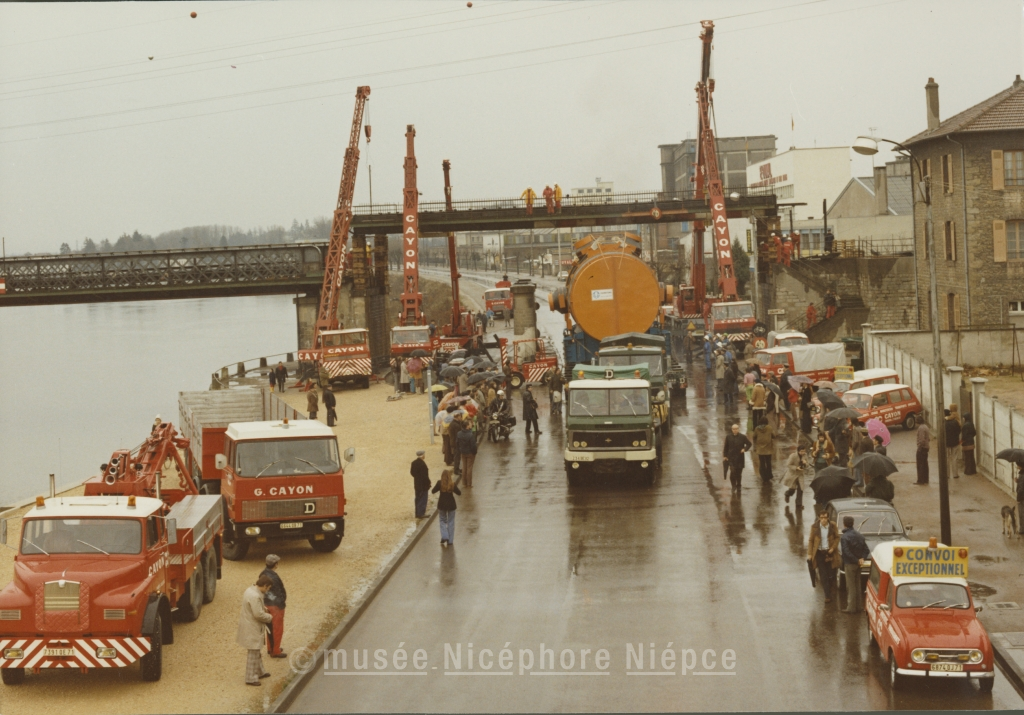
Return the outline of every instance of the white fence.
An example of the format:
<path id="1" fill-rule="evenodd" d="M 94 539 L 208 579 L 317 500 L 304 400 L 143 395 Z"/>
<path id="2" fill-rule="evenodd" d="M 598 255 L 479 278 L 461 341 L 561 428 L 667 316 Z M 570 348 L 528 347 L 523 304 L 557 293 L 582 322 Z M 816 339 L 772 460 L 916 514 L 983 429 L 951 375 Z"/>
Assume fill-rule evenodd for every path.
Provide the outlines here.
<path id="1" fill-rule="evenodd" d="M 984 392 L 985 380 L 972 381 L 971 406 L 961 406 L 961 414 L 971 413 L 977 430 L 975 457 L 979 472 L 1012 494 L 1015 492 L 1015 473 L 1010 463 L 995 459 L 995 454 L 1005 449 L 1016 447 L 1024 448 L 1024 414 L 1014 410 Z M 864 336 L 864 350 L 865 368 L 889 368 L 897 371 L 903 383 L 911 387 L 927 411 L 927 421 L 934 431 L 940 426 L 944 407 L 951 403 L 961 403 L 959 368 L 953 367 L 954 377 L 948 372 L 942 376 L 944 393 L 940 402 L 935 402 L 933 384 L 933 366 L 890 343 L 883 333 L 866 332 Z"/>

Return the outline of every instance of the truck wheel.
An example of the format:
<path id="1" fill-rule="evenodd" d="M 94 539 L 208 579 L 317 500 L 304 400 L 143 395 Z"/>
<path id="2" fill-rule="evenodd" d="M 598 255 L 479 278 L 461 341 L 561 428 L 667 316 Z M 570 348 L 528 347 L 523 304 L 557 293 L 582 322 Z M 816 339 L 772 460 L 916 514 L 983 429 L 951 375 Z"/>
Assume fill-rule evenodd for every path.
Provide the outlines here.
<path id="1" fill-rule="evenodd" d="M 314 551 L 321 553 L 329 553 L 335 551 L 340 545 L 342 540 L 342 536 L 337 534 L 326 534 L 324 540 L 314 540 L 311 536 L 309 542 Z"/>
<path id="2" fill-rule="evenodd" d="M 369 389 L 370 385 L 370 378 L 367 376 L 362 378 L 360 383 L 362 389 Z"/>
<path id="3" fill-rule="evenodd" d="M 565 468 L 568 484 L 573 487 L 581 485 L 582 480 L 581 472 L 583 468 L 574 469 L 571 462 L 565 462 Z"/>
<path id="4" fill-rule="evenodd" d="M 215 597 L 217 586 L 217 574 L 216 551 L 212 544 L 207 552 L 203 563 L 204 577 L 203 604 L 211 603 Z"/>
<path id="5" fill-rule="evenodd" d="M 906 418 L 903 423 L 903 428 L 908 431 L 912 430 L 916 427 L 917 423 L 917 419 L 915 415 L 911 412 Z"/>
<path id="6" fill-rule="evenodd" d="M 0 678 L 5 685 L 19 685 L 23 683 L 25 679 L 25 668 L 7 668 L 5 669 L 0 669 Z"/>
<path id="7" fill-rule="evenodd" d="M 982 693 L 989 693 L 993 692 L 995 677 L 989 678 L 982 678 L 978 679 L 979 688 Z"/>
<path id="8" fill-rule="evenodd" d="M 222 552 L 224 558 L 233 561 L 240 561 L 244 559 L 248 551 L 250 545 L 248 541 L 240 539 L 230 541 L 226 538 L 227 532 L 225 529 L 225 537 L 223 541 Z"/>
<path id="9" fill-rule="evenodd" d="M 200 560 L 195 569 L 189 582 L 183 600 L 185 604 L 179 607 L 178 612 L 181 619 L 186 622 L 192 622 L 197 620 L 201 613 L 205 592 L 204 588 L 203 567 L 202 560 Z"/>
<path id="10" fill-rule="evenodd" d="M 878 648 L 878 643 L 871 629 L 870 619 L 866 619 L 867 623 L 867 627 L 868 643 L 869 649 L 873 649 Z"/>
<path id="11" fill-rule="evenodd" d="M 140 664 L 142 680 L 146 682 L 154 682 L 160 680 L 162 672 L 162 619 L 160 615 L 157 615 L 154 622 L 153 632 L 150 636 L 151 644 L 151 649 L 149 653 L 142 657 Z"/>
<path id="12" fill-rule="evenodd" d="M 895 655 L 890 651 L 889 663 L 890 667 L 890 686 L 893 691 L 898 691 L 903 689 L 905 677 L 897 672 L 897 663 Z"/>
<path id="13" fill-rule="evenodd" d="M 525 382 L 525 377 L 520 373 L 516 372 L 512 373 L 509 379 L 509 383 L 511 388 L 516 389 L 522 387 Z"/>

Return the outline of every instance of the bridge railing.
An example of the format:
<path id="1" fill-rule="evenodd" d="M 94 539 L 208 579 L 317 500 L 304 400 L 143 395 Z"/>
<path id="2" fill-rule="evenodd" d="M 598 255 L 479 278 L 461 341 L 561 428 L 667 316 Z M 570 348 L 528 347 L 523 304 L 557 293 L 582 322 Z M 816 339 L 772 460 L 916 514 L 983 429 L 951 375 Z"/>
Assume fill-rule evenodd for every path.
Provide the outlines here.
<path id="1" fill-rule="evenodd" d="M 294 377 L 298 364 L 295 360 L 294 352 L 287 352 L 243 360 L 220 368 L 212 374 L 211 389 L 225 389 L 247 385 L 258 385 L 262 387 L 269 385 L 268 373 L 276 367 L 278 362 L 282 362 L 289 371 L 289 375 Z"/>

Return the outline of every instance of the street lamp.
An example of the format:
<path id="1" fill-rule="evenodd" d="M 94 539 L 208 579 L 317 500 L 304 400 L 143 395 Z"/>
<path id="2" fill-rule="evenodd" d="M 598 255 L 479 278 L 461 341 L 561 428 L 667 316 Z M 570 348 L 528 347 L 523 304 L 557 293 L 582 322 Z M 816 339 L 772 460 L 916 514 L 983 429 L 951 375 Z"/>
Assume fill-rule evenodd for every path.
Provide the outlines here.
<path id="1" fill-rule="evenodd" d="M 952 544 L 948 482 L 948 469 L 944 425 L 942 420 L 944 397 L 942 374 L 943 370 L 940 331 L 938 321 L 938 305 L 936 263 L 930 184 L 930 176 L 923 173 L 920 161 L 909 148 L 893 140 L 864 136 L 858 136 L 852 146 L 853 151 L 870 157 L 878 152 L 878 142 L 883 141 L 892 144 L 898 152 L 913 160 L 917 167 L 924 202 L 926 206 L 926 243 L 929 263 L 931 327 L 933 347 L 933 409 L 937 425 L 938 461 L 938 471 L 940 491 L 940 525 L 942 542 L 948 545 Z"/>

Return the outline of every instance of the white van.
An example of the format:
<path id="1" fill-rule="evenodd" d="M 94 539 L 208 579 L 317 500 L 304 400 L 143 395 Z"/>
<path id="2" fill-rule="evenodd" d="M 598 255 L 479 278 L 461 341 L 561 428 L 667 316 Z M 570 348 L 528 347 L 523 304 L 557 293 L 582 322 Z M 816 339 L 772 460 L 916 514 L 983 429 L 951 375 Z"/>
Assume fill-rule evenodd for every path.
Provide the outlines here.
<path id="1" fill-rule="evenodd" d="M 854 372 L 853 380 L 838 380 L 834 381 L 836 386 L 834 392 L 839 395 L 847 391 L 876 385 L 889 384 L 898 384 L 900 381 L 898 373 L 894 370 L 886 368 L 873 368 Z"/>

